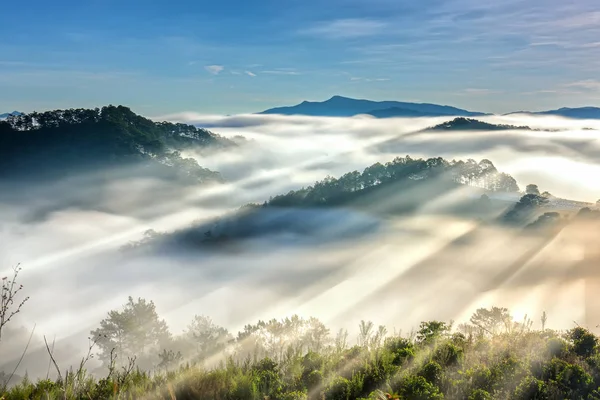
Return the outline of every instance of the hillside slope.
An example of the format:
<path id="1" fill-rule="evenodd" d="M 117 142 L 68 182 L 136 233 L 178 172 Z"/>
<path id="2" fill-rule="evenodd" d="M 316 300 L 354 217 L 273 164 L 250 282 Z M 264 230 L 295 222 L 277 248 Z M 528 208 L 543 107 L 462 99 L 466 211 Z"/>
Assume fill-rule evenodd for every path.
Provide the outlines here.
<path id="1" fill-rule="evenodd" d="M 106 106 L 99 109 L 71 109 L 9 116 L 6 121 L 0 121 L 0 180 L 40 180 L 63 177 L 82 172 L 126 166 L 145 166 L 143 174 L 196 181 L 220 179 L 218 174 L 200 167 L 195 160 L 182 158 L 179 151 L 189 148 L 219 148 L 235 146 L 234 142 L 194 126 L 164 122 L 155 122 L 140 116 L 123 106 Z"/>

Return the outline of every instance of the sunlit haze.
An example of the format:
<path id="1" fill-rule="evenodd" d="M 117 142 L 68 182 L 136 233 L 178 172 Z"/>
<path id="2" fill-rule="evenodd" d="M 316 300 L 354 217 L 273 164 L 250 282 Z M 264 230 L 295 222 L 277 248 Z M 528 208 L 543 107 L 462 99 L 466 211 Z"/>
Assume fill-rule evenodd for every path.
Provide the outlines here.
<path id="1" fill-rule="evenodd" d="M 469 0 L 330 0 L 179 2 L 31 0 L 3 5 L 0 15 L 0 176 L 0 400 L 106 399 L 183 400 L 381 400 L 600 399 L 600 86 L 600 5 L 597 1 L 515 0 L 496 2 Z"/>

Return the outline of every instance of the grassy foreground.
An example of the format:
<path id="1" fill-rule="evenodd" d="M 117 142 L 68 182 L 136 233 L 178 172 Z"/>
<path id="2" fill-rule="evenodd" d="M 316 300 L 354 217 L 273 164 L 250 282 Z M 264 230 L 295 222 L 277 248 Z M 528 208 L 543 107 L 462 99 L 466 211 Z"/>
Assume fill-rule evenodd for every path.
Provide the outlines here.
<path id="1" fill-rule="evenodd" d="M 174 370 L 151 374 L 140 371 L 133 364 L 110 371 L 107 377 L 98 379 L 87 375 L 83 368 L 63 374 L 59 379 L 33 382 L 26 378 L 19 384 L 0 392 L 0 399 L 228 399 L 295 400 L 304 399 L 554 399 L 600 399 L 600 356 L 597 337 L 584 328 L 577 327 L 563 333 L 550 330 L 531 330 L 529 325 L 516 325 L 500 329 L 464 325 L 458 332 L 445 323 L 432 321 L 421 324 L 417 332 L 409 337 L 393 336 L 383 339 L 374 333 L 354 347 L 330 345 L 317 352 L 298 354 L 289 349 L 277 359 L 248 357 L 244 359 L 229 357 L 217 367 L 209 369 L 190 365 L 180 366 Z"/>

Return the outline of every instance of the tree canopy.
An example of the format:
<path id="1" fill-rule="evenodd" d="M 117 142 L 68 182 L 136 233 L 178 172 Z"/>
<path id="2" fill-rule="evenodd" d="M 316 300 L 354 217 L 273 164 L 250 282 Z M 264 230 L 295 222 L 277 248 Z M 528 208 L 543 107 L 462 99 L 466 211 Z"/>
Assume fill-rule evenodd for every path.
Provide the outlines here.
<path id="1" fill-rule="evenodd" d="M 400 182 L 411 183 L 433 179 L 437 179 L 450 183 L 473 186 L 496 192 L 518 192 L 519 188 L 515 180 L 509 175 L 498 171 L 491 161 L 485 159 L 478 162 L 471 159 L 465 161 L 457 160 L 448 161 L 440 157 L 426 159 L 407 157 L 397 157 L 392 161 L 385 164 L 377 163 L 365 168 L 363 172 L 353 171 L 336 178 L 329 176 L 311 186 L 271 198 L 267 204 L 271 206 L 306 206 L 331 205 L 339 204 L 352 199 L 374 188 Z"/>
<path id="2" fill-rule="evenodd" d="M 160 319 L 153 302 L 140 298 L 136 300 L 129 296 L 128 301 L 121 311 L 117 310 L 110 311 L 107 317 L 100 322 L 100 326 L 91 332 L 93 340 L 97 343 L 99 350 L 99 359 L 108 367 L 112 361 L 119 367 L 126 365 L 134 357 L 138 358 L 138 363 L 144 366 L 152 366 L 156 361 L 160 348 L 167 344 L 171 336 L 165 321 Z"/>

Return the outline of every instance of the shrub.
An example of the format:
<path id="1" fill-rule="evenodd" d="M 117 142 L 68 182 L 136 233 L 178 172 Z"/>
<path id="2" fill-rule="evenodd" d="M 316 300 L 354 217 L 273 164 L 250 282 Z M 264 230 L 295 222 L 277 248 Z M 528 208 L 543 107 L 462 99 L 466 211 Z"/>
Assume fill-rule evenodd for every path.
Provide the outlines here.
<path id="1" fill-rule="evenodd" d="M 443 399 L 444 397 L 442 393 L 440 393 L 439 388 L 429 382 L 423 376 L 415 376 L 413 375 L 404 380 L 402 383 L 399 391 L 403 399 L 410 400 L 430 400 Z"/>
<path id="2" fill-rule="evenodd" d="M 598 339 L 591 333 L 587 330 L 581 327 L 577 327 L 570 330 L 567 335 L 572 342 L 573 346 L 573 351 L 578 355 L 582 357 L 587 357 L 591 356 L 594 352 L 598 343 Z"/>
<path id="3" fill-rule="evenodd" d="M 441 383 L 443 376 L 443 371 L 441 366 L 435 361 L 431 361 L 423 366 L 418 373 L 418 375 L 423 377 L 430 383 L 437 386 Z"/>
<path id="4" fill-rule="evenodd" d="M 491 394 L 484 390 L 480 389 L 476 389 L 469 395 L 468 400 L 490 400 L 493 398 Z"/>

